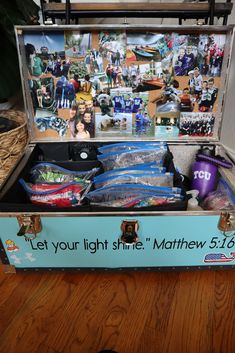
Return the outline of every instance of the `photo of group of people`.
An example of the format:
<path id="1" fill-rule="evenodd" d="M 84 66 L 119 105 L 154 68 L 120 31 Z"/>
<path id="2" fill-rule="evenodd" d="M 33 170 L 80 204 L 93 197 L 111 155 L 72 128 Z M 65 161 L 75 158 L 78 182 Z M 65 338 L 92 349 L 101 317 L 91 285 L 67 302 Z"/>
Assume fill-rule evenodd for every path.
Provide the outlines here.
<path id="1" fill-rule="evenodd" d="M 215 116 L 207 113 L 194 113 L 193 116 L 189 116 L 187 113 L 183 113 L 180 120 L 180 126 L 179 131 L 180 135 L 195 136 L 208 136 L 208 137 L 213 135 L 213 129 L 215 120 Z"/>
<path id="2" fill-rule="evenodd" d="M 96 31 L 52 31 L 46 30 L 41 32 L 25 32 L 23 38 L 27 68 L 28 85 L 32 101 L 34 121 L 34 133 L 37 138 L 50 138 L 82 139 L 111 137 L 116 138 L 134 137 L 175 138 L 201 136 L 213 136 L 215 120 L 220 108 L 221 75 L 226 35 L 214 33 L 198 34 L 186 34 L 171 32 L 166 33 L 118 30 Z"/>

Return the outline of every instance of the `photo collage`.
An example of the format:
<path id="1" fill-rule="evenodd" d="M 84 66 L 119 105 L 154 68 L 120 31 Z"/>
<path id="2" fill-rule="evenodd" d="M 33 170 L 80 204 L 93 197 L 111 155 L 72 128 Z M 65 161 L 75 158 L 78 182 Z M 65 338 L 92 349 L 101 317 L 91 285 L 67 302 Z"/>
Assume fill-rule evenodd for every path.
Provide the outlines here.
<path id="1" fill-rule="evenodd" d="M 128 31 L 67 31 L 26 32 L 23 36 L 27 66 L 27 75 L 34 116 L 33 132 L 36 139 L 56 139 L 81 140 L 93 138 L 103 139 L 108 138 L 153 138 L 160 139 L 190 137 L 213 137 L 216 118 L 218 112 L 221 83 L 221 72 L 226 38 L 225 34 L 193 34 Z"/>

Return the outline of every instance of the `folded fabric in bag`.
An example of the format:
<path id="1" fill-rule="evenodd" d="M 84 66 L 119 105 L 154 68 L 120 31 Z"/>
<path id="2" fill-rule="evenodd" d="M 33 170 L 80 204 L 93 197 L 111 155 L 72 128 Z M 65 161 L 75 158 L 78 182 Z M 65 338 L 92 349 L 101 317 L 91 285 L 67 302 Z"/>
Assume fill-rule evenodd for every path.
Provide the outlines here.
<path id="1" fill-rule="evenodd" d="M 94 210 L 103 209 L 111 209 L 135 208 L 157 210 L 177 210 L 186 208 L 186 196 L 184 190 L 181 188 L 182 184 L 180 175 L 175 169 L 173 162 L 173 156 L 165 142 L 138 142 L 134 141 L 108 145 L 98 148 L 98 151 L 103 154 L 97 156 L 102 165 L 105 172 L 94 177 L 93 183 L 95 190 L 88 193 L 86 196 Z M 173 186 L 179 186 L 179 188 Z"/>
<path id="2" fill-rule="evenodd" d="M 88 191 L 91 185 L 90 181 L 82 182 L 76 182 L 60 184 L 56 183 L 57 184 L 33 184 L 25 182 L 23 179 L 18 180 L 27 193 L 32 203 L 42 205 L 48 205 L 58 207 L 68 207 L 80 205 L 81 197 L 83 193 Z"/>
<path id="3" fill-rule="evenodd" d="M 123 175 L 128 174 L 139 174 L 141 171 L 142 173 L 146 172 L 147 174 L 164 173 L 166 172 L 166 168 L 164 167 L 157 166 L 157 165 L 154 161 L 153 163 L 145 164 L 123 168 L 116 169 L 105 172 L 94 177 L 93 181 L 96 182 L 97 182 L 107 177 Z"/>
<path id="4" fill-rule="evenodd" d="M 99 170 L 99 168 L 94 168 L 90 170 L 86 171 L 72 171 L 51 163 L 43 162 L 45 163 L 40 163 L 34 166 L 30 171 L 30 178 L 35 184 L 44 183 L 62 183 L 77 182 L 85 180 L 90 180 Z"/>
<path id="5" fill-rule="evenodd" d="M 152 141 L 149 142 L 145 141 L 134 141 L 132 142 L 128 142 L 112 144 L 106 145 L 98 148 L 98 151 L 103 154 L 103 153 L 107 154 L 108 153 L 115 152 L 128 151 L 138 149 L 142 149 L 143 147 L 148 148 L 153 148 L 161 146 L 165 146 L 167 145 L 166 142 L 161 142 L 163 141 L 158 142 Z"/>
<path id="6" fill-rule="evenodd" d="M 178 188 L 172 187 L 149 186 L 140 184 L 124 184 L 120 185 L 107 186 L 90 192 L 85 196 L 90 202 L 90 204 L 94 205 L 114 207 L 134 207 L 135 203 L 137 205 L 141 200 L 151 199 L 151 197 L 159 197 L 165 201 L 169 201 L 170 203 L 179 201 L 183 199 L 182 190 Z M 140 206 L 143 207 L 143 205 Z"/>
<path id="7" fill-rule="evenodd" d="M 119 175 L 114 175 L 106 177 L 100 177 L 98 180 L 94 180 L 94 185 L 95 189 L 110 185 L 121 184 L 140 184 L 154 186 L 173 186 L 173 174 L 171 173 L 156 173 L 152 174 L 147 172 L 143 173 L 138 173 L 131 174 L 131 173 Z"/>
<path id="8" fill-rule="evenodd" d="M 135 165 L 146 163 L 154 162 L 161 166 L 162 165 L 162 161 L 164 157 L 167 152 L 167 147 L 165 146 L 147 147 L 143 146 L 143 148 L 136 149 L 129 151 L 113 152 L 105 154 L 99 155 L 97 158 L 102 164 L 105 171 L 119 168 L 123 168 Z"/>

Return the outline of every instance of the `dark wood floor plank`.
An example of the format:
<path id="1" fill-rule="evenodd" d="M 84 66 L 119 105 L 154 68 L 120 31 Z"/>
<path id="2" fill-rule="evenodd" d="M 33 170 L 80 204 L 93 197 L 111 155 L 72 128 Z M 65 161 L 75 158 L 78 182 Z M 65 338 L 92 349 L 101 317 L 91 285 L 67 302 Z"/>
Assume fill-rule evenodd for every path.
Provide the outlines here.
<path id="1" fill-rule="evenodd" d="M 132 353 L 136 352 L 141 353 L 146 352 L 151 352 L 151 345 L 145 346 L 146 342 L 143 342 L 142 337 L 147 328 L 147 323 L 149 319 L 149 314 L 151 313 L 159 284 L 160 274 L 152 272 L 154 273 L 142 273 L 143 277 L 136 278 L 138 284 L 137 288 L 136 295 L 133 299 L 127 318 L 123 324 L 120 333 L 116 348 L 118 352 L 125 352 Z M 141 281 L 141 284 L 138 282 Z"/>
<path id="2" fill-rule="evenodd" d="M 17 315 L 21 316 L 21 313 L 25 306 L 27 308 L 27 303 L 30 299 L 36 293 L 40 287 L 40 279 L 42 275 L 38 276 L 34 276 L 34 274 L 28 274 L 28 276 L 20 275 L 5 275 L 5 281 L 1 284 L 0 307 L 0 315 L 1 319 L 0 324 L 0 337 L 3 333 L 8 325 L 12 323 Z"/>
<path id="3" fill-rule="evenodd" d="M 16 353 L 16 341 L 18 344 L 18 349 L 17 353 L 24 352 L 32 352 L 36 351 L 35 345 L 39 345 L 45 339 L 47 332 L 54 324 L 54 312 L 58 311 L 65 301 L 68 296 L 70 289 L 67 284 L 63 286 L 63 274 L 42 274 L 36 273 L 32 274 L 17 274 L 16 276 L 22 277 L 21 288 L 21 292 L 18 297 L 18 301 L 20 304 L 20 298 L 23 296 L 26 300 L 19 310 L 15 312 L 10 323 L 4 332 L 1 337 L 0 352 Z M 30 277 L 34 288 L 31 288 L 28 292 L 28 282 L 30 282 Z M 16 339 L 14 340 L 10 339 L 13 331 Z M 17 303 L 17 299 L 15 297 L 15 303 Z"/>
<path id="4" fill-rule="evenodd" d="M 196 353 L 194 352 L 207 353 L 212 353 L 211 346 L 212 345 L 211 336 L 212 309 L 214 304 L 214 278 L 213 273 L 207 272 L 193 272 L 191 273 L 185 272 L 180 273 L 180 281 L 173 299 L 174 301 L 171 310 L 170 317 L 168 322 L 169 328 L 166 333 L 162 353 L 174 351 L 177 346 L 178 352 Z"/>
<path id="5" fill-rule="evenodd" d="M 148 317 L 146 323 L 146 327 L 142 334 L 140 343 L 141 345 L 140 352 L 146 352 L 147 348 L 149 353 L 162 353 L 165 346 L 165 339 L 171 323 L 170 320 L 172 309 L 173 304 L 174 306 L 174 298 L 179 284 L 180 272 L 169 272 L 167 273 L 158 273 L 156 279 L 156 286 L 154 300 L 152 307 L 150 308 Z M 152 342 L 152 344 L 148 344 L 148 342 Z"/>
<path id="6" fill-rule="evenodd" d="M 79 325 L 71 327 L 67 332 L 64 349 L 65 352 L 92 352 L 100 350 L 106 347 L 113 347 L 117 338 L 118 329 L 124 317 L 129 313 L 128 310 L 132 298 L 135 292 L 137 284 L 135 278 L 137 274 L 133 273 L 127 274 L 124 273 L 120 274 L 111 273 L 105 275 L 101 274 L 94 278 L 94 276 L 87 278 L 86 289 L 83 293 L 79 293 L 74 302 L 75 306 L 78 299 L 81 307 L 76 311 L 74 319 Z M 54 340 L 51 336 L 50 341 L 54 348 L 58 349 L 61 346 L 58 340 Z M 65 321 L 63 326 L 68 327 L 67 322 Z"/>
<path id="7" fill-rule="evenodd" d="M 213 320 L 214 324 L 213 333 L 213 353 L 234 352 L 235 350 L 235 275 L 234 271 L 221 272 L 219 270 L 216 274 L 215 299 L 214 314 Z"/>
<path id="8" fill-rule="evenodd" d="M 0 273 L 1 294 L 0 299 L 1 328 L 0 353 L 95 353 L 103 349 L 112 349 L 120 353 L 233 353 L 235 345 L 235 271 L 195 271 L 193 272 L 129 272 L 31 273 L 20 273 L 13 275 Z"/>

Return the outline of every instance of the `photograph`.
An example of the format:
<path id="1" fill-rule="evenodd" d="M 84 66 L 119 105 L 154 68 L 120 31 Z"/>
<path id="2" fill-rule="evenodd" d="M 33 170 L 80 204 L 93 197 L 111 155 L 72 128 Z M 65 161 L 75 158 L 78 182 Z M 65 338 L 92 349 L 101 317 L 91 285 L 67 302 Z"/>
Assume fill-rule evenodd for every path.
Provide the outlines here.
<path id="1" fill-rule="evenodd" d="M 93 106 L 93 102 L 92 100 L 88 101 L 89 100 L 82 102 L 73 104 L 70 109 L 69 112 L 69 119 L 68 123 L 70 132 L 70 136 L 73 138 L 93 138 L 95 135 L 95 111 Z"/>
<path id="2" fill-rule="evenodd" d="M 143 92 L 135 92 L 130 88 L 124 88 L 122 89 L 111 89 L 110 91 L 110 95 L 114 112 L 136 113 L 141 109 L 147 109 L 149 97 L 149 93 L 147 92 L 141 93 Z"/>
<path id="3" fill-rule="evenodd" d="M 180 118 L 180 130 L 179 132 L 180 136 L 213 136 L 213 129 L 215 121 L 215 116 L 211 113 L 181 113 Z"/>
<path id="4" fill-rule="evenodd" d="M 98 50 L 99 52 L 105 60 L 113 66 L 119 66 L 124 62 L 126 55 L 126 33 L 123 31 L 106 31 L 104 32 L 100 32 L 99 35 L 99 48 Z"/>
<path id="5" fill-rule="evenodd" d="M 148 91 L 157 90 L 163 88 L 165 85 L 164 75 L 161 64 L 160 62 L 150 62 L 152 63 L 143 64 L 139 64 L 137 65 L 132 63 L 129 68 L 129 83 L 133 90 L 133 92 L 144 92 Z"/>
<path id="6" fill-rule="evenodd" d="M 226 36 L 219 34 L 213 34 L 209 35 L 199 35 L 198 54 L 198 60 L 197 65 L 201 74 L 214 77 L 216 76 L 220 76 L 221 74 L 222 62 L 223 64 L 224 51 Z"/>
<path id="7" fill-rule="evenodd" d="M 130 113 L 115 113 L 112 118 L 107 115 L 103 116 L 102 114 L 96 113 L 95 120 L 95 136 L 100 138 L 101 137 L 118 137 L 116 138 L 130 136 L 132 135 L 132 114 Z"/>
<path id="8" fill-rule="evenodd" d="M 24 35 L 24 40 L 26 56 L 29 71 L 32 76 L 39 77 L 44 74 L 50 73 L 52 75 L 56 77 L 67 76 L 69 67 L 69 63 L 67 62 L 65 57 L 64 42 L 64 37 L 63 33 L 58 33 L 44 32 L 39 34 L 37 33 L 30 33 Z"/>
<path id="9" fill-rule="evenodd" d="M 160 62 L 162 58 L 164 58 L 171 49 L 171 43 L 168 37 L 162 34 L 156 33 L 152 33 L 128 33 L 127 38 L 127 54 L 126 59 L 127 63 L 134 61 L 155 61 Z"/>
<path id="10" fill-rule="evenodd" d="M 55 103 L 54 105 L 55 100 L 54 93 L 55 95 L 54 88 L 54 81 L 52 77 L 43 77 L 45 78 L 40 78 L 29 80 L 28 81 L 30 91 L 34 110 L 35 111 L 38 109 L 45 109 L 52 110 L 52 112 L 55 108 Z"/>
<path id="11" fill-rule="evenodd" d="M 154 97 L 150 102 L 156 104 L 156 112 L 195 112 L 216 112 L 218 108 L 218 95 L 220 84 L 220 77 L 206 77 L 201 75 L 198 67 L 196 67 L 188 73 L 188 76 L 176 77 L 173 79 L 154 95 Z"/>
<path id="12" fill-rule="evenodd" d="M 135 115 L 133 127 L 133 134 L 134 136 L 147 137 L 153 137 L 154 135 L 155 128 L 154 125 L 154 117 L 151 117 L 146 109 L 141 109 L 141 107 Z"/>
<path id="13" fill-rule="evenodd" d="M 70 59 L 71 60 L 75 60 L 84 59 L 84 58 L 86 54 L 91 48 L 91 33 L 82 33 L 78 31 L 65 31 L 64 39 L 65 51 L 66 58 Z"/>
<path id="14" fill-rule="evenodd" d="M 197 65 L 198 49 L 199 36 L 186 35 L 182 35 L 176 34 L 174 35 L 173 46 L 173 64 L 174 72 L 175 76 L 187 76 L 189 71 L 193 70 Z"/>
<path id="15" fill-rule="evenodd" d="M 155 117 L 155 137 L 158 138 L 166 138 L 164 139 L 171 138 L 177 138 L 179 135 L 179 127 L 180 113 L 178 112 L 169 112 L 167 113 L 157 113 Z"/>
<path id="16" fill-rule="evenodd" d="M 50 112 L 46 110 L 41 109 L 36 111 L 36 114 L 34 119 L 34 123 L 36 128 L 44 138 L 49 137 L 65 137 L 68 129 L 68 122 L 65 118 L 60 117 L 55 113 Z"/>
<path id="17" fill-rule="evenodd" d="M 193 70 L 197 67 L 200 75 L 210 76 L 214 77 L 216 76 L 220 76 L 224 53 L 225 39 L 225 35 L 217 34 L 213 34 L 207 35 L 205 34 L 196 36 L 188 35 L 184 35 L 174 34 L 173 47 L 173 60 L 174 76 L 185 76 L 189 75 L 189 72 Z"/>

